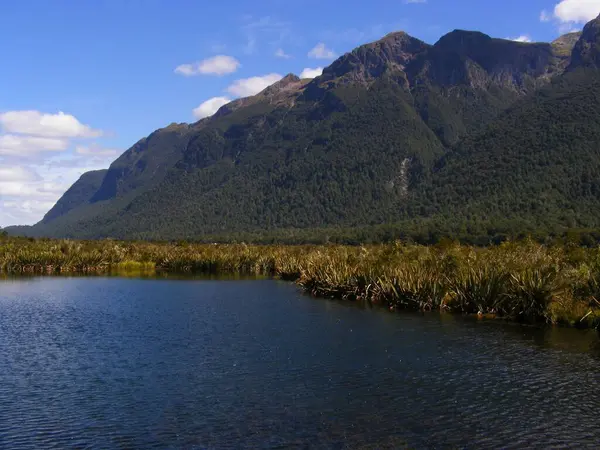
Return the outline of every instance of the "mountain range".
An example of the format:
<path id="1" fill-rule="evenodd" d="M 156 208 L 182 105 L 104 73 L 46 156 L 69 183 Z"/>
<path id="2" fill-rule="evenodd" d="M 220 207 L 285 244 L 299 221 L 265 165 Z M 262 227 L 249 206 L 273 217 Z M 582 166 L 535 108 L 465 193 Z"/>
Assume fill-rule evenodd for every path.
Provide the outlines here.
<path id="1" fill-rule="evenodd" d="M 8 228 L 11 233 L 53 237 L 151 239 L 206 239 L 215 237 L 268 236 L 305 240 L 309 237 L 353 233 L 359 239 L 409 237 L 434 240 L 440 236 L 471 238 L 484 242 L 503 236 L 527 233 L 555 233 L 574 228 L 600 228 L 600 149 L 600 17 L 587 24 L 582 32 L 568 34 L 551 43 L 526 43 L 492 38 L 480 32 L 454 30 L 431 45 L 400 31 L 375 42 L 363 45 L 337 59 L 316 79 L 300 79 L 292 73 L 253 97 L 238 99 L 222 107 L 216 114 L 192 124 L 174 123 L 140 140 L 104 170 L 84 174 L 36 226 Z"/>

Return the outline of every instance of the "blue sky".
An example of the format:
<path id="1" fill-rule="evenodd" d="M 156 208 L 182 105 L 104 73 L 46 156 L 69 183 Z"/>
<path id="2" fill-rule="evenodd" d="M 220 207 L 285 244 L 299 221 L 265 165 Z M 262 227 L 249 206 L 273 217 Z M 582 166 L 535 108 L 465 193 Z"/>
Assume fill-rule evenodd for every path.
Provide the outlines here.
<path id="1" fill-rule="evenodd" d="M 16 223 L 33 223 L 40 219 L 67 187 L 85 170 L 107 167 L 118 154 L 149 133 L 172 122 L 192 122 L 237 96 L 250 95 L 288 72 L 313 76 L 337 56 L 359 45 L 379 38 L 389 32 L 401 30 L 432 44 L 442 35 L 456 28 L 480 30 L 495 37 L 550 41 L 564 32 L 577 29 L 600 12 L 600 0 L 376 0 L 362 1 L 304 0 L 298 3 L 287 0 L 223 1 L 162 0 L 4 0 L 0 7 L 0 34 L 3 62 L 0 72 L 0 227 Z"/>

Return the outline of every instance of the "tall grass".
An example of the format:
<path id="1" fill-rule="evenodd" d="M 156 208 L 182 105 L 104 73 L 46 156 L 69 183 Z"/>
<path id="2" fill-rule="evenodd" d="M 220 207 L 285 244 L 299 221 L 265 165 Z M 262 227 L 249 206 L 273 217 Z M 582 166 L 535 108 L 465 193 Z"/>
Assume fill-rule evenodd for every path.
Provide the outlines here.
<path id="1" fill-rule="evenodd" d="M 508 242 L 496 247 L 478 248 L 453 244 L 431 247 L 398 243 L 357 247 L 343 246 L 275 246 L 221 245 L 102 241 L 82 241 L 12 238 L 0 240 L 0 272 L 16 274 L 36 273 L 40 274 L 91 273 L 130 271 L 185 273 L 232 273 L 269 275 L 295 281 L 313 296 L 365 301 L 395 310 L 429 311 L 434 310 L 499 317 L 526 322 L 560 323 L 575 326 L 597 326 L 600 322 L 600 249 L 584 249 L 577 247 L 546 247 L 530 241 L 515 243 Z"/>

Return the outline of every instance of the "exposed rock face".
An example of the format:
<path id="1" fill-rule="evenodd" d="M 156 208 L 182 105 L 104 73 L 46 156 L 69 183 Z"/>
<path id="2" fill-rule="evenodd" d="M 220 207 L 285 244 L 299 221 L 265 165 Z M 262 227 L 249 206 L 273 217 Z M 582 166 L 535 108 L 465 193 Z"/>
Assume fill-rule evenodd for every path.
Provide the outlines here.
<path id="1" fill-rule="evenodd" d="M 546 81 L 548 76 L 556 72 L 557 60 L 551 45 L 546 43 L 524 43 L 492 38 L 482 33 L 456 30 L 441 38 L 428 53 L 420 58 L 420 65 L 413 68 L 413 76 L 417 82 L 428 82 L 444 87 L 463 85 L 480 89 L 488 89 L 493 85 L 520 91 L 531 89 L 539 80 Z"/>
<path id="2" fill-rule="evenodd" d="M 378 41 L 361 46 L 337 59 L 315 82 L 321 85 L 357 83 L 367 84 L 386 73 L 397 73 L 399 80 L 405 80 L 407 87 L 428 84 L 445 88 L 460 85 L 478 89 L 488 89 L 493 86 L 501 86 L 523 93 L 548 82 L 551 77 L 561 73 L 568 64 L 571 48 L 575 45 L 577 34 L 573 33 L 559 39 L 553 43 L 524 43 L 492 38 L 480 32 L 456 30 L 442 37 L 435 45 L 431 46 L 403 32 L 392 33 Z"/>
<path id="3" fill-rule="evenodd" d="M 411 160 L 410 158 L 404 158 L 400 166 L 397 176 L 386 183 L 385 188 L 387 192 L 391 194 L 395 192 L 401 197 L 407 197 L 409 189 L 410 178 L 410 174 L 409 172 Z"/>
<path id="4" fill-rule="evenodd" d="M 262 92 L 257 95 L 259 97 L 272 99 L 271 98 L 277 97 L 283 94 L 297 91 L 303 84 L 302 80 L 297 76 L 293 74 L 289 74 L 277 82 L 263 90 Z"/>
<path id="5" fill-rule="evenodd" d="M 569 69 L 574 69 L 582 67 L 587 68 L 600 68 L 600 16 L 585 26 L 583 31 L 573 50 L 571 61 Z"/>
<path id="6" fill-rule="evenodd" d="M 366 83 L 380 76 L 386 71 L 391 70 L 402 71 L 420 54 L 427 50 L 430 46 L 418 39 L 414 38 L 403 32 L 390 33 L 381 40 L 361 46 L 349 53 L 345 54 L 324 70 L 319 82 L 324 82 L 339 79 L 343 82 L 357 82 Z"/>
<path id="7" fill-rule="evenodd" d="M 221 117 L 228 115 L 241 108 L 263 102 L 267 102 L 274 105 L 286 105 L 290 106 L 294 104 L 294 100 L 310 80 L 303 80 L 293 74 L 288 74 L 283 78 L 254 96 L 237 99 L 221 107 L 209 120 L 215 120 Z"/>

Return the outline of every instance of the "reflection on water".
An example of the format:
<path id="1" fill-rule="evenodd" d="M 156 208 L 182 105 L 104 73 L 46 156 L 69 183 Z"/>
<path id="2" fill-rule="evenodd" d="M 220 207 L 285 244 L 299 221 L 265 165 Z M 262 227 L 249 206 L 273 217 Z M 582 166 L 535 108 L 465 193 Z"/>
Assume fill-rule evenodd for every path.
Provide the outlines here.
<path id="1" fill-rule="evenodd" d="M 115 269 L 105 273 L 99 273 L 95 272 L 88 274 L 76 273 L 40 275 L 38 274 L 22 274 L 18 275 L 12 274 L 0 273 L 0 279 L 4 282 L 19 282 L 49 279 L 92 278 L 125 278 L 147 280 L 178 280 L 182 281 L 207 280 L 220 281 L 243 280 L 266 280 L 272 278 L 265 275 L 233 273 L 218 274 L 194 274 L 174 273 L 162 271 L 157 271 L 152 269 L 146 270 Z"/>
<path id="2" fill-rule="evenodd" d="M 127 279 L 112 277 L 72 278 L 24 278 L 0 282 L 0 447 L 15 448 L 57 447 L 128 448 L 546 448 L 598 448 L 597 409 L 600 403 L 597 336 L 592 332 L 552 328 L 542 329 L 435 314 L 392 314 L 354 304 L 310 299 L 300 294 L 293 284 L 268 280 L 221 280 Z"/>
<path id="3" fill-rule="evenodd" d="M 574 352 L 588 353 L 596 356 L 600 356 L 600 341 L 598 332 L 595 330 L 580 330 L 558 327 L 543 327 L 539 328 L 531 327 L 512 327 L 506 326 L 507 333 L 512 331 L 520 336 L 524 341 L 532 343 L 542 348 L 550 348 L 564 350 Z"/>
<path id="4" fill-rule="evenodd" d="M 531 325 L 526 325 L 500 320 L 481 320 L 473 316 L 467 317 L 455 314 L 441 314 L 437 312 L 420 313 L 406 312 L 402 311 L 397 314 L 413 317 L 428 317 L 443 323 L 462 324 L 463 326 L 476 327 L 483 332 L 487 330 L 501 328 L 503 332 L 509 333 L 529 344 L 542 348 L 551 348 L 575 352 L 580 352 L 595 356 L 600 357 L 600 330 L 581 330 L 559 326 Z M 354 302 L 331 300 L 326 301 L 336 304 L 340 307 L 345 307 L 387 314 L 384 308 L 372 305 L 365 301 Z"/>

